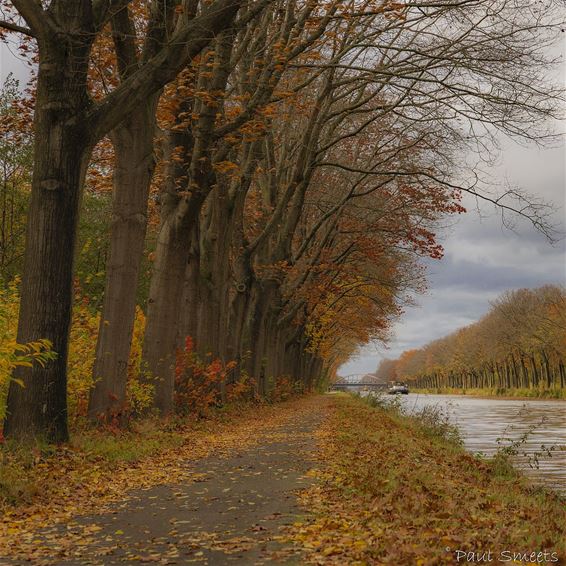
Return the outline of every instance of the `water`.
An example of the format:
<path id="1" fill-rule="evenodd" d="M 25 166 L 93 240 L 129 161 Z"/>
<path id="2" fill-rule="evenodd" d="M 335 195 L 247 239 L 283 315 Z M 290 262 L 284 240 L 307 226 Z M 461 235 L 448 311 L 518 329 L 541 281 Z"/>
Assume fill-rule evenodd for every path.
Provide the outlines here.
<path id="1" fill-rule="evenodd" d="M 493 455 L 500 446 L 509 445 L 511 441 L 497 441 L 502 437 L 518 440 L 527 432 L 531 430 L 525 442 L 518 447 L 519 454 L 514 458 L 515 465 L 520 468 L 535 481 L 566 493 L 566 402 L 545 400 L 512 400 L 493 398 L 478 398 L 448 395 L 433 395 L 411 394 L 400 396 L 403 404 L 409 412 L 417 410 L 430 405 L 443 407 L 449 414 L 453 423 L 460 429 L 466 448 L 472 452 Z M 537 470 L 533 457 L 544 452 L 541 446 L 554 447 L 550 457 L 541 454 Z"/>

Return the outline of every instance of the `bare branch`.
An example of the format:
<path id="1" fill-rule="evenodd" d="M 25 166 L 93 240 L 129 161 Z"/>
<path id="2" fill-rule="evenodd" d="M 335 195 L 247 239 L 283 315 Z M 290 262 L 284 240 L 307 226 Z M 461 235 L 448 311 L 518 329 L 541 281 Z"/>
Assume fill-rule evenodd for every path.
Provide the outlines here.
<path id="1" fill-rule="evenodd" d="M 131 2 L 131 0 L 96 0 L 93 4 L 93 14 L 95 25 L 95 29 L 100 30 L 117 14 L 127 7 Z"/>
<path id="2" fill-rule="evenodd" d="M 31 37 L 36 37 L 30 28 L 24 27 L 8 21 L 0 21 L 0 28 L 2 28 L 25 35 Z"/>
<path id="3" fill-rule="evenodd" d="M 94 125 L 97 139 L 116 126 L 125 115 L 148 97 L 173 79 L 217 34 L 231 26 L 242 0 L 217 0 L 201 14 L 187 23 L 179 26 L 165 46 L 153 57 L 138 70 L 124 81 L 100 103 L 93 106 L 86 119 Z"/>
<path id="4" fill-rule="evenodd" d="M 32 36 L 39 39 L 47 36 L 47 34 L 52 33 L 56 31 L 56 27 L 49 13 L 42 8 L 40 2 L 37 0 L 13 0 L 12 3 L 29 26 Z"/>

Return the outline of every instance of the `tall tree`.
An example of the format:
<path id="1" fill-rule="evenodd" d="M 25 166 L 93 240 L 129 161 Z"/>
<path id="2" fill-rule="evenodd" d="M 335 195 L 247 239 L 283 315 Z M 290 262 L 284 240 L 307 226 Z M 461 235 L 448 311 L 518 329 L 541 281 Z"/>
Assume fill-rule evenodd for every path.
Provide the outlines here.
<path id="1" fill-rule="evenodd" d="M 181 3 L 174 30 L 155 54 L 101 101 L 93 103 L 87 89 L 87 73 L 93 42 L 109 20 L 127 5 L 127 1 L 84 0 L 80 2 L 55 0 L 46 8 L 31 0 L 14 0 L 13 4 L 27 25 L 17 29 L 37 40 L 39 59 L 34 125 L 35 131 L 34 165 L 31 202 L 29 212 L 18 333 L 18 341 L 24 343 L 41 338 L 50 340 L 59 357 L 45 367 L 19 368 L 16 373 L 26 387 L 10 386 L 8 398 L 8 412 L 4 429 L 6 435 L 19 439 L 41 436 L 51 441 L 67 440 L 66 369 L 72 297 L 71 286 L 79 202 L 90 152 L 97 141 L 114 128 L 132 111 L 175 77 L 195 55 L 208 45 L 214 35 L 231 24 L 242 2 L 235 0 L 218 0 L 203 7 L 198 16 L 192 18 L 192 1 Z M 162 13 L 160 0 L 155 0 L 154 7 Z"/>
<path id="2" fill-rule="evenodd" d="M 156 114 L 160 90 L 136 107 L 110 134 L 115 154 L 113 177 L 113 205 L 109 256 L 106 267 L 106 282 L 93 373 L 94 386 L 90 394 L 88 411 L 90 419 L 108 421 L 124 413 L 126 401 L 127 369 L 132 337 L 137 296 L 136 291 L 145 242 L 149 191 L 156 163 L 154 140 L 156 133 Z M 149 21 L 142 6 L 136 4 L 131 10 L 127 7 L 116 14 L 111 21 L 111 38 L 101 38 L 102 61 L 98 63 L 111 68 L 113 61 L 108 61 L 108 50 L 115 53 L 115 74 L 123 82 L 157 53 L 173 22 L 173 5 L 157 7 L 170 11 L 163 13 L 155 9 Z M 145 25 L 151 30 L 141 48 L 137 28 Z"/>

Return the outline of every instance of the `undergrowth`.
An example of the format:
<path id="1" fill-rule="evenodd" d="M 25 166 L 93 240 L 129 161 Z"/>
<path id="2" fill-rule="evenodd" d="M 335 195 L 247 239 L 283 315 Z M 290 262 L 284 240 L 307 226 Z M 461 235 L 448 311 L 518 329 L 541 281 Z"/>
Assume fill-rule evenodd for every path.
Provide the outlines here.
<path id="1" fill-rule="evenodd" d="M 439 405 L 428 405 L 418 409 L 413 410 L 409 413 L 403 404 L 399 396 L 392 397 L 377 393 L 358 398 L 371 407 L 379 409 L 386 412 L 391 416 L 401 421 L 406 425 L 416 427 L 429 438 L 436 439 L 454 446 L 462 447 L 463 441 L 459 430 L 450 417 L 449 411 L 446 407 Z"/>

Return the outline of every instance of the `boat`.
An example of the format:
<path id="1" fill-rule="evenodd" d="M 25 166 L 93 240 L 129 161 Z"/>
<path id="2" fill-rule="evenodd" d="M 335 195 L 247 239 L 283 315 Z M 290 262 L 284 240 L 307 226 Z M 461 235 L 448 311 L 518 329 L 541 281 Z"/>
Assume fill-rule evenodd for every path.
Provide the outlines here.
<path id="1" fill-rule="evenodd" d="M 388 390 L 388 394 L 409 394 L 409 389 L 407 385 L 407 384 L 400 382 L 395 382 L 390 386 Z"/>

